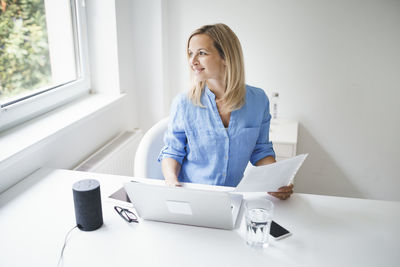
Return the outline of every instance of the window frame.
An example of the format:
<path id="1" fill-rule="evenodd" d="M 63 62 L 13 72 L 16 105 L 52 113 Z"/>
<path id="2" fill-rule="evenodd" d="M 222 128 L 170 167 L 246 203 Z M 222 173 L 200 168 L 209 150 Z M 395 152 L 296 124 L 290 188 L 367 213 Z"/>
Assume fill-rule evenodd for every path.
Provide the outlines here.
<path id="1" fill-rule="evenodd" d="M 21 101 L 0 106 L 0 132 L 21 123 L 43 114 L 71 101 L 81 96 L 87 95 L 90 91 L 91 84 L 90 79 L 87 26 L 85 0 L 70 0 L 71 8 L 71 12 L 74 30 L 74 45 L 77 52 L 75 54 L 77 61 L 77 80 L 52 87 L 38 93 L 34 93 Z"/>

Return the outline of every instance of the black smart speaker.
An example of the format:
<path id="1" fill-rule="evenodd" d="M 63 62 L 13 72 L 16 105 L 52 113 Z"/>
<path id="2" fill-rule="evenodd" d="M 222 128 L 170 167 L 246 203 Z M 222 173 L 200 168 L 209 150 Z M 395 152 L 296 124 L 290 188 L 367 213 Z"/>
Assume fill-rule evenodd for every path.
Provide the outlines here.
<path id="1" fill-rule="evenodd" d="M 73 194 L 75 211 L 76 221 L 78 228 L 84 231 L 90 231 L 95 230 L 101 227 L 103 223 L 102 208 L 101 204 L 100 185 L 98 181 L 93 179 L 84 179 L 86 180 L 81 180 L 73 184 Z"/>

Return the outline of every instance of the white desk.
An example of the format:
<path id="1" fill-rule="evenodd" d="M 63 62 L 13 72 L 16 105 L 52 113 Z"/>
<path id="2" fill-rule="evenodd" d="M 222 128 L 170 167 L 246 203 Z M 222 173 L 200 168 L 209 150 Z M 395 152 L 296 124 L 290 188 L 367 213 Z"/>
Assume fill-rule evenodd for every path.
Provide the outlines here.
<path id="1" fill-rule="evenodd" d="M 64 255 L 64 266 L 202 266 L 336 266 L 399 266 L 400 260 L 400 202 L 377 201 L 301 194 L 294 194 L 290 200 L 284 201 L 275 200 L 275 220 L 293 232 L 291 237 L 278 241 L 272 241 L 270 247 L 263 251 L 257 251 L 247 247 L 242 237 L 244 227 L 243 222 L 239 229 L 233 231 L 212 229 L 146 221 L 128 224 L 113 210 L 113 203 L 106 200 L 106 196 L 120 187 L 122 183 L 131 179 L 130 177 L 59 170 L 41 169 L 0 196 L 0 267 L 25 266 L 56 266 L 66 232 L 75 225 L 72 191 L 72 184 L 79 179 L 94 178 L 100 181 L 102 194 L 104 226 L 94 232 L 85 232 L 75 229 L 70 236 Z"/>

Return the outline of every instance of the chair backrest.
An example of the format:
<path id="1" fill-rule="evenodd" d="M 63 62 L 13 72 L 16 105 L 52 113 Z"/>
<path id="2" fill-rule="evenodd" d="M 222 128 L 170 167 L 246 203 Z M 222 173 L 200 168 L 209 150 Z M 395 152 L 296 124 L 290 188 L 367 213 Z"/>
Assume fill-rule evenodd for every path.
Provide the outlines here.
<path id="1" fill-rule="evenodd" d="M 168 125 L 168 116 L 157 123 L 145 133 L 140 142 L 136 152 L 134 164 L 134 176 L 137 177 L 143 178 L 164 179 L 161 169 L 161 163 L 158 162 L 158 156 L 164 144 L 163 140 L 164 134 L 167 129 Z"/>

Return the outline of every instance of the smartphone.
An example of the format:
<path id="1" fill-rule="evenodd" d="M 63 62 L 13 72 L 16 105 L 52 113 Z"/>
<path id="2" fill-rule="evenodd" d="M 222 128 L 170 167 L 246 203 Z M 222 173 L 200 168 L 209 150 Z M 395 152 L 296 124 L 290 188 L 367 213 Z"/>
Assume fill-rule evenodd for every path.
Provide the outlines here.
<path id="1" fill-rule="evenodd" d="M 292 234 L 286 229 L 277 223 L 273 221 L 272 221 L 270 229 L 270 235 L 276 240 L 278 240 L 288 236 Z"/>

